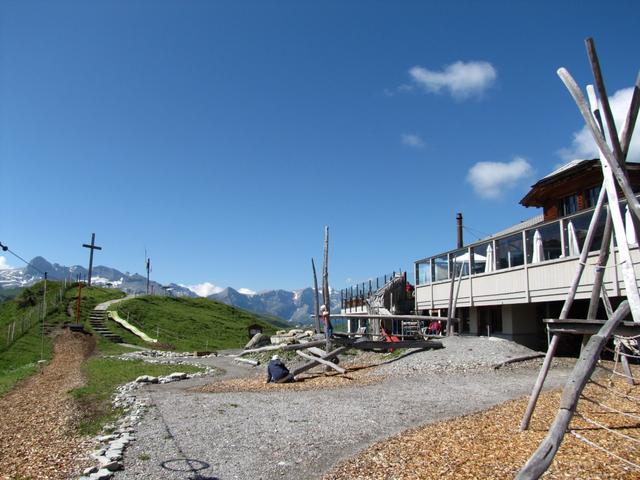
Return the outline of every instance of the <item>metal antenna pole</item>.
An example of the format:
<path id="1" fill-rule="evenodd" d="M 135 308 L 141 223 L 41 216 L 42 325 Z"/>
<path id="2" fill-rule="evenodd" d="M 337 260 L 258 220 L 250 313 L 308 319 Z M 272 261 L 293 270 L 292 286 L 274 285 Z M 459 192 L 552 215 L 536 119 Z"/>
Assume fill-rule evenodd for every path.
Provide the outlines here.
<path id="1" fill-rule="evenodd" d="M 149 295 L 149 291 L 150 275 L 150 258 L 147 258 L 146 265 L 147 276 L 146 287 L 146 294 Z"/>
<path id="2" fill-rule="evenodd" d="M 92 234 L 91 244 L 83 244 L 82 246 L 90 249 L 90 256 L 88 274 L 87 282 L 87 286 L 90 287 L 91 285 L 92 274 L 93 258 L 94 250 L 102 250 L 102 247 L 96 246 L 95 243 L 95 233 Z"/>

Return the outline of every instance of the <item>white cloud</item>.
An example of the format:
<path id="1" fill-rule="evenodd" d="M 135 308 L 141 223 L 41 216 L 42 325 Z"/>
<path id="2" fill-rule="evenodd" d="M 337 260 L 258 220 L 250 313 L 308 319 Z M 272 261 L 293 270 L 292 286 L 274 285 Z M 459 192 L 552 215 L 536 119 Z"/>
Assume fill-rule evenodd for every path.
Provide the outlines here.
<path id="1" fill-rule="evenodd" d="M 420 66 L 415 66 L 410 69 L 409 73 L 414 82 L 429 92 L 439 93 L 443 90 L 448 91 L 454 98 L 463 99 L 473 96 L 481 95 L 487 89 L 493 85 L 497 77 L 497 72 L 493 66 L 488 62 L 480 61 L 475 61 L 465 62 L 459 61 L 445 67 L 442 71 L 433 71 Z"/>
<path id="2" fill-rule="evenodd" d="M 213 284 L 209 282 L 204 282 L 204 283 L 193 285 L 180 285 L 190 290 L 196 294 L 201 297 L 206 297 L 213 294 L 221 292 L 224 289 Z"/>
<path id="3" fill-rule="evenodd" d="M 574 133 L 572 143 L 570 147 L 560 150 L 560 155 L 564 160 L 569 161 L 575 159 L 597 158 L 599 156 L 597 147 L 586 124 L 582 129 Z M 616 91 L 613 95 L 610 95 L 609 101 L 619 135 L 621 135 L 626 119 L 627 114 L 633 91 L 633 87 Z M 640 162 L 640 135 L 636 124 L 627 160 L 633 162 Z"/>
<path id="4" fill-rule="evenodd" d="M 425 146 L 425 142 L 423 140 L 419 135 L 415 134 L 401 134 L 401 141 L 403 145 L 415 148 L 422 148 Z"/>
<path id="5" fill-rule="evenodd" d="M 2 256 L 0 256 L 0 270 L 13 269 L 14 267 L 8 264 L 6 258 Z"/>
<path id="6" fill-rule="evenodd" d="M 240 293 L 246 295 L 255 295 L 256 293 L 256 292 L 247 288 L 241 288 L 237 291 Z"/>
<path id="7" fill-rule="evenodd" d="M 523 158 L 516 157 L 510 162 L 477 162 L 469 171 L 467 177 L 467 181 L 471 184 L 478 195 L 484 198 L 494 199 L 500 197 L 504 190 L 511 188 L 517 184 L 517 182 L 530 176 L 533 172 L 531 165 Z"/>

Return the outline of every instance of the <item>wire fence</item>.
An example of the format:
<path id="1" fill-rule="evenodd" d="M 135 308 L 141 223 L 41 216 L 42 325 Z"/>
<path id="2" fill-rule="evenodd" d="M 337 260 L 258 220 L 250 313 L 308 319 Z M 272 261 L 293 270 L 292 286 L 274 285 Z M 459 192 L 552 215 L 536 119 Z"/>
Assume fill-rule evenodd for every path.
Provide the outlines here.
<path id="1" fill-rule="evenodd" d="M 0 351 L 5 351 L 26 334 L 34 325 L 38 324 L 42 325 L 48 314 L 55 310 L 63 301 L 63 297 L 64 289 L 52 282 L 50 287 L 51 289 L 47 294 L 44 302 L 42 294 L 37 300 L 36 304 L 29 307 L 20 308 L 9 321 L 0 327 Z"/>

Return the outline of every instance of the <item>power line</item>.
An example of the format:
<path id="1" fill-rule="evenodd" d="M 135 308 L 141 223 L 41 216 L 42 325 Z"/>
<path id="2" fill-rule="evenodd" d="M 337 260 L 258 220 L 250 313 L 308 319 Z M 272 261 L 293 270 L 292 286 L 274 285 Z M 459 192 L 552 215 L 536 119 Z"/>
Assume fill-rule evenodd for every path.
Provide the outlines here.
<path id="1" fill-rule="evenodd" d="M 39 272 L 43 275 L 45 275 L 45 272 L 44 272 L 14 252 L 5 245 L 0 242 L 0 249 L 2 249 L 2 251 L 7 251 L 26 264 Z"/>

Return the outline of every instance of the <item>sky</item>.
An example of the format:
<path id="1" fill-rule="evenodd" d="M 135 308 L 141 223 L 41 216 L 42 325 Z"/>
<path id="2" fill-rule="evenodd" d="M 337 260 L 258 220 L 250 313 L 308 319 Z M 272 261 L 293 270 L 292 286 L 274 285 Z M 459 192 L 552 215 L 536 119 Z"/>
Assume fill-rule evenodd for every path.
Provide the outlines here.
<path id="1" fill-rule="evenodd" d="M 455 248 L 457 211 L 463 213 L 466 243 L 541 213 L 517 204 L 534 182 L 568 160 L 597 155 L 576 107 L 555 71 L 565 66 L 582 87 L 593 82 L 583 39 L 594 37 L 616 117 L 624 117 L 638 69 L 637 58 L 640 2 L 621 0 L 602 9 L 602 2 L 510 1 L 191 1 L 1 1 L 0 6 L 0 241 L 26 259 L 39 255 L 62 265 L 88 264 L 87 244 L 94 231 L 101 247 L 93 263 L 142 273 L 147 249 L 156 282 L 188 284 L 204 293 L 227 286 L 252 290 L 303 288 L 312 284 L 311 257 L 321 269 L 324 225 L 330 228 L 329 276 L 332 287 L 340 288 L 395 270 L 412 269 L 413 261 Z M 8 254 L 0 258 L 0 268 L 24 266 Z M 640 145 L 636 136 L 630 155 L 640 162 Z"/>

